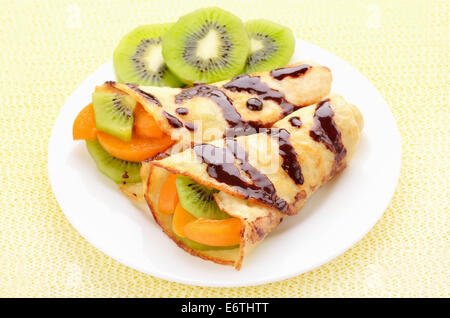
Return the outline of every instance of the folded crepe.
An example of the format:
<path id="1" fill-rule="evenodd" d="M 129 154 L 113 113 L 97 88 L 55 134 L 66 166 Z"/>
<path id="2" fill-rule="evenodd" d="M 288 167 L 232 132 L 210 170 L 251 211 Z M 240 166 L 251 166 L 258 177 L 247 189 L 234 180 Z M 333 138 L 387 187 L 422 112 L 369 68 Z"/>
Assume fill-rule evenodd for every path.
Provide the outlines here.
<path id="1" fill-rule="evenodd" d="M 272 128 L 264 129 L 256 134 L 226 138 L 195 144 L 192 148 L 159 160 L 145 162 L 141 171 L 145 187 L 145 198 L 156 221 L 167 235 L 180 247 L 193 255 L 221 264 L 234 266 L 237 270 L 241 268 L 244 257 L 274 229 L 286 216 L 296 214 L 305 203 L 310 195 L 345 167 L 356 150 L 363 124 L 363 119 L 359 110 L 337 95 L 332 95 L 316 104 L 299 109 L 274 124 Z M 173 215 L 159 212 L 158 201 L 162 186 L 166 179 L 174 174 L 187 176 L 198 183 L 219 190 L 213 195 L 219 209 L 240 220 L 239 246 L 229 249 L 196 250 L 182 237 L 175 235 L 172 229 Z"/>
<path id="2" fill-rule="evenodd" d="M 161 130 L 176 143 L 167 151 L 173 154 L 189 147 L 194 143 L 207 142 L 227 136 L 236 136 L 253 134 L 260 128 L 267 128 L 298 109 L 318 102 L 330 93 L 332 77 L 329 69 L 314 62 L 300 62 L 279 69 L 238 76 L 232 79 L 212 84 L 199 84 L 189 88 L 180 88 L 141 86 L 130 84 L 124 84 L 110 81 L 105 83 L 103 87 L 110 87 L 134 98 L 154 119 Z M 133 184 L 120 185 L 122 191 L 132 198 L 140 198 L 140 187 Z"/>

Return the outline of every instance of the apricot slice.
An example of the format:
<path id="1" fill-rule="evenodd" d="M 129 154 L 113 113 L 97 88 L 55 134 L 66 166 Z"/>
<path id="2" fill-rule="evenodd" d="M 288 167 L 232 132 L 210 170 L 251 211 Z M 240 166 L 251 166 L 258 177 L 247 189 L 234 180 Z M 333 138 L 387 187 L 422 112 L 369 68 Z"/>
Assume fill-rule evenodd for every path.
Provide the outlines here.
<path id="1" fill-rule="evenodd" d="M 97 132 L 94 113 L 93 104 L 91 103 L 81 110 L 81 111 L 77 116 L 74 122 L 73 129 L 73 140 L 89 140 L 91 141 L 95 140 L 97 136 Z"/>
<path id="2" fill-rule="evenodd" d="M 124 141 L 120 139 L 101 131 L 97 131 L 97 136 L 98 140 L 104 149 L 111 155 L 120 159 L 128 161 L 139 162 L 152 157 L 161 152 L 169 148 L 174 142 L 170 137 L 166 135 L 161 138 L 145 138 L 138 135 L 133 135 L 131 141 Z"/>
<path id="3" fill-rule="evenodd" d="M 184 225 L 184 231 L 186 238 L 199 243 L 211 246 L 229 246 L 239 244 L 240 242 L 241 220 L 237 218 L 232 218 L 220 220 L 205 219 L 201 218 Z"/>
<path id="4" fill-rule="evenodd" d="M 180 203 L 178 203 L 175 209 L 175 210 L 172 222 L 172 226 L 173 230 L 177 235 L 181 237 L 185 237 L 186 236 L 184 230 L 185 225 L 191 222 L 196 220 L 196 218 L 188 212 L 182 207 Z"/>
<path id="5" fill-rule="evenodd" d="M 138 103 L 134 113 L 134 125 L 135 133 L 143 137 L 150 138 L 159 138 L 163 137 L 164 133 L 159 127 L 153 116 L 146 112 L 143 106 Z"/>
<path id="6" fill-rule="evenodd" d="M 158 206 L 161 213 L 169 214 L 173 214 L 177 205 L 179 201 L 175 183 L 177 176 L 176 174 L 171 174 L 166 180 L 163 185 L 160 192 Z"/>

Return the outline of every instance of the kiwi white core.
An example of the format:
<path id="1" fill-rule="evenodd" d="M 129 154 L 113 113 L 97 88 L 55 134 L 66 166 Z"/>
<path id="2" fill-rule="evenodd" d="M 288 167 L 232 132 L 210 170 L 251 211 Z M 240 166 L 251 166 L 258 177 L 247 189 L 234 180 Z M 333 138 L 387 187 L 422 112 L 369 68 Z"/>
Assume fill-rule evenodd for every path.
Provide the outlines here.
<path id="1" fill-rule="evenodd" d="M 264 46 L 263 42 L 257 39 L 253 38 L 251 38 L 250 41 L 250 45 L 251 53 L 253 53 L 260 50 L 264 48 Z"/>
<path id="2" fill-rule="evenodd" d="M 145 55 L 143 58 L 144 63 L 145 63 L 149 70 L 150 70 L 155 73 L 159 71 L 160 69 L 164 64 L 164 59 L 162 53 L 162 46 L 160 43 L 159 45 L 149 46 Z"/>
<path id="3" fill-rule="evenodd" d="M 196 55 L 201 58 L 206 60 L 211 58 L 215 58 L 219 56 L 219 51 L 218 49 L 221 45 L 220 36 L 216 30 L 212 29 L 210 29 L 208 33 L 200 40 L 199 40 L 196 52 Z"/>

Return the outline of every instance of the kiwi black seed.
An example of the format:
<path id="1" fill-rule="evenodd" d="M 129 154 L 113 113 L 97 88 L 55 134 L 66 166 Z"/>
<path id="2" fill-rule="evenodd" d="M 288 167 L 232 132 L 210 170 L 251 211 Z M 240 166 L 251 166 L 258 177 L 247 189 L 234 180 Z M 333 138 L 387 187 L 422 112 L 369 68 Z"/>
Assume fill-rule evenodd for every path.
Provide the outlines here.
<path id="1" fill-rule="evenodd" d="M 168 69 L 161 54 L 162 37 L 173 24 L 170 23 L 166 24 L 157 24 L 140 26 L 124 36 L 115 50 L 113 59 L 116 76 L 119 82 L 126 83 L 131 83 L 150 86 L 164 86 L 179 87 L 183 84 Z"/>
<path id="2" fill-rule="evenodd" d="M 94 160 L 96 164 L 98 169 L 105 175 L 117 183 L 135 183 L 141 181 L 140 173 L 141 163 L 125 161 L 112 156 L 100 145 L 98 141 L 86 141 L 87 149 L 91 156 Z"/>
<path id="3" fill-rule="evenodd" d="M 292 56 L 295 46 L 295 39 L 291 30 L 285 26 L 263 19 L 256 20 L 250 20 L 245 24 L 250 40 L 250 53 L 247 59 L 245 72 L 250 73 L 278 68 L 286 65 Z"/>
<path id="4" fill-rule="evenodd" d="M 97 93 L 93 93 L 92 98 L 96 124 L 97 129 L 110 134 L 125 141 L 131 140 L 134 120 L 134 116 L 133 114 L 136 104 L 136 102 L 131 96 L 112 93 L 106 93 L 101 92 Z"/>
<path id="5" fill-rule="evenodd" d="M 188 212 L 197 218 L 218 219 L 225 219 L 230 217 L 228 214 L 220 210 L 214 199 L 214 194 L 218 192 L 218 190 L 204 186 L 185 176 L 179 175 L 176 180 L 176 186 L 179 199 L 181 206 Z"/>
<path id="6" fill-rule="evenodd" d="M 233 77 L 243 71 L 249 50 L 249 40 L 244 26 L 241 20 L 230 12 L 214 7 L 199 9 L 180 18 L 167 32 L 163 38 L 162 52 L 168 68 L 187 84 L 199 83 L 210 83 Z"/>

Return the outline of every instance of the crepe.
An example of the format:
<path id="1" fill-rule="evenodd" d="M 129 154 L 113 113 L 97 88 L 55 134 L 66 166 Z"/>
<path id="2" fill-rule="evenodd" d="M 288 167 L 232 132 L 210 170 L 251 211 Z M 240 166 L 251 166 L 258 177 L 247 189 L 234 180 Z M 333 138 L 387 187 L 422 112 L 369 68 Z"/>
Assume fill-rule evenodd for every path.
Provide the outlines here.
<path id="1" fill-rule="evenodd" d="M 318 102 L 330 93 L 332 77 L 329 69 L 314 62 L 300 62 L 279 69 L 254 73 L 250 75 L 241 75 L 232 79 L 212 84 L 202 84 L 189 88 L 179 88 L 144 86 L 139 86 L 114 82 L 105 82 L 104 86 L 113 87 L 136 99 L 155 120 L 162 131 L 168 135 L 177 142 L 166 152 L 175 153 L 190 147 L 193 143 L 206 142 L 222 138 L 226 135 L 231 136 L 247 135 L 255 133 L 259 128 L 270 127 L 277 121 L 299 108 Z M 133 199 L 143 200 L 141 188 L 130 184 L 118 185 L 123 193 Z"/>
<path id="2" fill-rule="evenodd" d="M 296 214 L 305 203 L 309 196 L 345 167 L 355 152 L 363 126 L 363 119 L 359 110 L 337 95 L 332 95 L 316 104 L 299 109 L 276 123 L 270 128 L 256 134 L 222 139 L 196 144 L 191 148 L 163 159 L 145 162 L 142 171 L 142 176 L 145 183 L 145 198 L 156 221 L 162 228 L 164 232 L 182 248 L 193 255 L 221 264 L 232 265 L 237 269 L 241 268 L 244 257 L 274 229 L 286 216 Z M 219 208 L 232 216 L 242 220 L 239 247 L 232 250 L 220 250 L 202 251 L 194 250 L 173 234 L 171 227 L 172 216 L 158 212 L 158 197 L 162 186 L 169 173 L 181 174 L 189 177 L 201 184 L 220 190 L 215 196 Z"/>
<path id="3" fill-rule="evenodd" d="M 330 93 L 332 77 L 329 69 L 312 62 L 301 62 L 276 70 L 254 73 L 250 75 L 241 75 L 232 79 L 212 84 L 201 84 L 188 88 L 179 88 L 144 86 L 138 86 L 113 82 L 104 83 L 120 90 L 136 99 L 153 117 L 163 131 L 177 141 L 185 140 L 189 146 L 195 137 L 202 141 L 209 141 L 223 137 L 227 133 L 237 135 L 252 133 L 256 128 L 267 127 L 299 108 L 319 101 Z"/>

